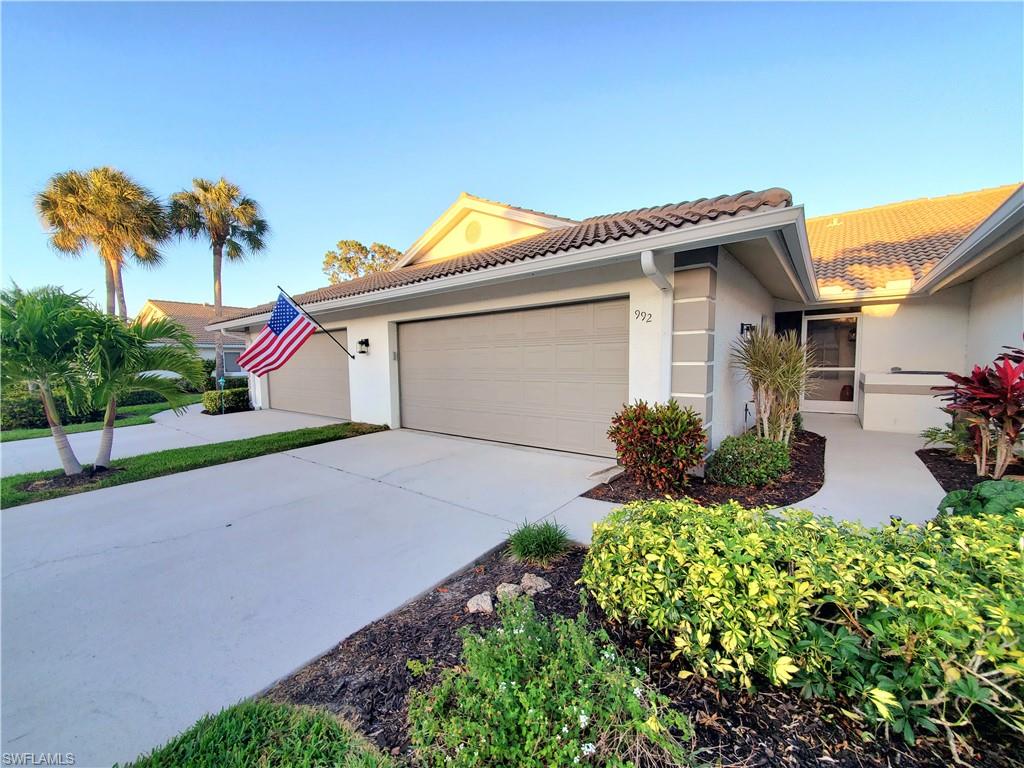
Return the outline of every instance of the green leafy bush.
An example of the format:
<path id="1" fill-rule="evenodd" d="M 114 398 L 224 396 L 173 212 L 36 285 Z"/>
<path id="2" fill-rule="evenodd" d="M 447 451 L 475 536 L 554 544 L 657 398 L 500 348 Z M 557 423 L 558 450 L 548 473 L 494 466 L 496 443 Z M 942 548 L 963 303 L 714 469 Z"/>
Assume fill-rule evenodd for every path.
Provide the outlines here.
<path id="1" fill-rule="evenodd" d="M 649 404 L 642 400 L 630 405 L 626 405 L 613 417 L 608 436 L 615 445 L 619 463 L 632 475 L 650 489 L 660 493 L 665 493 L 685 487 L 688 471 L 703 463 L 706 445 L 706 436 L 700 416 L 690 408 L 682 408 L 674 399 L 664 404 Z"/>
<path id="2" fill-rule="evenodd" d="M 753 433 L 748 433 L 743 435 L 726 437 L 707 462 L 706 477 L 713 482 L 739 486 L 763 486 L 776 480 L 790 469 L 789 446 L 783 443 L 760 437 Z"/>
<path id="3" fill-rule="evenodd" d="M 163 746 L 129 764 L 126 768 L 270 768 L 292 768 L 296 766 L 335 766 L 339 768 L 393 768 L 395 763 L 327 712 L 261 700 L 242 703 L 205 717 Z"/>
<path id="4" fill-rule="evenodd" d="M 227 413 L 252 410 L 247 387 L 220 391 L 215 390 L 204 392 L 202 400 L 205 412 L 215 415 L 222 413 L 222 402 L 223 404 L 223 412 Z"/>
<path id="5" fill-rule="evenodd" d="M 979 483 L 969 490 L 958 490 L 948 493 L 939 504 L 938 511 L 943 515 L 1007 515 L 1019 508 L 1024 508 L 1024 483 L 1010 480 L 992 480 Z"/>
<path id="6" fill-rule="evenodd" d="M 0 430 L 49 428 L 49 425 L 39 395 L 28 390 L 27 386 L 22 384 L 5 387 L 0 400 Z M 99 410 L 88 410 L 77 413 L 72 413 L 63 397 L 58 396 L 53 399 L 62 425 L 84 423 L 101 419 L 104 413 Z"/>
<path id="7" fill-rule="evenodd" d="M 440 767 L 515 766 L 519 768 L 544 768 L 588 764 L 610 766 L 677 764 L 687 761 L 688 753 L 681 743 L 692 735 L 685 715 L 669 708 L 669 701 L 648 684 L 645 673 L 619 654 L 604 632 L 590 632 L 582 615 L 574 620 L 556 616 L 549 622 L 538 617 L 528 597 L 498 604 L 501 626 L 482 635 L 463 634 L 463 665 L 445 671 L 440 683 L 427 693 L 412 691 L 409 706 L 410 737 L 420 766 Z"/>
<path id="8" fill-rule="evenodd" d="M 569 538 L 566 529 L 561 525 L 551 520 L 540 523 L 523 523 L 509 535 L 508 544 L 510 554 L 516 559 L 523 562 L 540 565 L 546 565 L 562 555 L 569 546 Z"/>
<path id="9" fill-rule="evenodd" d="M 896 524 L 877 530 L 817 517 L 807 511 L 785 510 L 777 516 L 733 503 L 707 508 L 687 500 L 634 503 L 616 511 L 596 527 L 581 579 L 610 618 L 645 626 L 656 638 L 673 643 L 683 676 L 693 673 L 715 677 L 723 684 L 753 688 L 766 683 L 799 687 L 805 695 L 832 698 L 843 694 L 868 721 L 883 722 L 910 742 L 917 727 L 932 731 L 943 728 L 955 739 L 955 728 L 969 724 L 977 709 L 985 710 L 1019 733 L 1024 733 L 1024 594 L 1019 587 L 1024 576 L 1024 511 L 1002 516 L 953 516 L 924 527 Z"/>

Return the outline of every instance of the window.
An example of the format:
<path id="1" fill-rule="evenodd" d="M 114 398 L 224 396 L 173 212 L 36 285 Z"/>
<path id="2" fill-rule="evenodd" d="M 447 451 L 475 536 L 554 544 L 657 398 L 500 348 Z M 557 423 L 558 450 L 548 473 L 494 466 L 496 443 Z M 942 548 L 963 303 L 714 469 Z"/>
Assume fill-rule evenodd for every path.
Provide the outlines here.
<path id="1" fill-rule="evenodd" d="M 238 358 L 241 352 L 235 351 L 230 351 L 224 350 L 224 369 L 226 375 L 244 375 L 245 373 L 240 367 L 238 363 Z"/>

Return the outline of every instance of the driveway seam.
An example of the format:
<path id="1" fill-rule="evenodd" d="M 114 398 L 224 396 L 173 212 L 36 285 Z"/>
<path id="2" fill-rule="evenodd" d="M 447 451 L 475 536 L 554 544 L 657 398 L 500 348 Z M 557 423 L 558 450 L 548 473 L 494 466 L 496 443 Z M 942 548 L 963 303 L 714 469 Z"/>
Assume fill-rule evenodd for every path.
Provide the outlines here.
<path id="1" fill-rule="evenodd" d="M 484 516 L 514 525 L 515 521 L 510 520 L 499 515 L 482 511 L 450 500 L 435 496 L 400 485 L 388 482 L 381 478 L 377 478 L 351 471 L 303 457 L 285 451 L 281 453 L 296 460 L 308 463 L 348 475 L 373 482 L 439 502 Z M 423 464 L 429 464 L 429 460 Z"/>

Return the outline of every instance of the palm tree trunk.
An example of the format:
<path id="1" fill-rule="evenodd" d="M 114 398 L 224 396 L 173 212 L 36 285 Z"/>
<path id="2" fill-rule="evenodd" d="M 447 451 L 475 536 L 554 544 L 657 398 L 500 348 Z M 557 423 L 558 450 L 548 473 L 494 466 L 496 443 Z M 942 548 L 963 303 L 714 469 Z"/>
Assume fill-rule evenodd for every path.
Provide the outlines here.
<path id="1" fill-rule="evenodd" d="M 219 320 L 223 317 L 222 300 L 222 285 L 221 278 L 223 243 L 213 243 L 213 263 L 214 297 L 215 318 Z M 224 375 L 223 335 L 218 331 L 215 340 L 215 384 L 219 385 L 219 381 Z"/>
<path id="2" fill-rule="evenodd" d="M 40 395 L 46 416 L 58 453 L 64 471 L 67 476 L 76 475 L 82 473 L 82 467 L 76 456 L 60 421 L 54 400 L 48 384 L 44 381 L 39 383 Z"/>
<path id="3" fill-rule="evenodd" d="M 118 305 L 118 316 L 127 323 L 127 316 L 126 303 L 124 293 L 122 275 L 122 266 L 119 262 L 113 265 L 114 282 Z"/>
<path id="4" fill-rule="evenodd" d="M 111 452 L 114 433 L 114 428 L 116 417 L 116 397 L 111 397 L 108 402 L 105 411 L 104 422 L 99 445 L 96 457 L 94 464 L 94 468 L 105 468 L 109 467 L 111 459 Z"/>
<path id="5" fill-rule="evenodd" d="M 106 313 L 110 315 L 115 315 L 115 289 L 113 271 L 110 261 L 104 259 L 105 274 L 106 282 Z"/>

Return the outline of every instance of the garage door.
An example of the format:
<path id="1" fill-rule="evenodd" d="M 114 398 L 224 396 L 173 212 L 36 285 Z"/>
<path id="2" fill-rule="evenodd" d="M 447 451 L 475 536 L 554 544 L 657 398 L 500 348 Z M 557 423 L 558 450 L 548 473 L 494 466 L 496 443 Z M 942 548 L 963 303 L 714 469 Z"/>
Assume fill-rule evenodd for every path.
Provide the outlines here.
<path id="1" fill-rule="evenodd" d="M 270 408 L 342 418 L 350 418 L 350 403 L 348 373 L 348 357 L 324 332 L 318 332 L 309 338 L 283 367 L 269 374 Z M 343 330 L 331 332 L 339 342 L 347 346 L 347 333 Z"/>
<path id="2" fill-rule="evenodd" d="M 597 455 L 615 456 L 606 434 L 611 416 L 628 398 L 628 304 L 626 299 L 415 322 L 399 325 L 399 359 L 402 425 L 410 428 Z"/>

